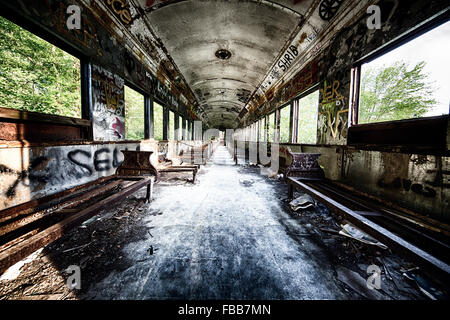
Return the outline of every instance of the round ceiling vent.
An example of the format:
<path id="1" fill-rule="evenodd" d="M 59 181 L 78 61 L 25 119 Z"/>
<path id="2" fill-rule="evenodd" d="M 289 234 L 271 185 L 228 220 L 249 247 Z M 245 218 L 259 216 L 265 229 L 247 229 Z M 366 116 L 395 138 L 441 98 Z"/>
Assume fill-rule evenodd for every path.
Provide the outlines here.
<path id="1" fill-rule="evenodd" d="M 225 49 L 221 49 L 217 51 L 216 50 L 215 56 L 216 54 L 216 57 L 222 60 L 228 60 L 231 56 L 231 52 Z"/>

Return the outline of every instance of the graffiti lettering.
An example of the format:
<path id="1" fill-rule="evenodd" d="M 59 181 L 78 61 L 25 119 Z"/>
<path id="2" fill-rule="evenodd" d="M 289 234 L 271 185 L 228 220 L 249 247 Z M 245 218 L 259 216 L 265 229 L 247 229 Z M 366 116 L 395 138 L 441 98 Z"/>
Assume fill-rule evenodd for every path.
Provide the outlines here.
<path id="1" fill-rule="evenodd" d="M 68 153 L 68 159 L 74 163 L 75 164 L 86 170 L 86 172 L 85 176 L 90 176 L 94 173 L 93 172 L 92 168 L 81 161 L 76 159 L 76 156 L 79 154 L 88 159 L 92 158 L 91 157 L 91 153 L 87 151 L 81 150 L 75 150 Z"/>
<path id="2" fill-rule="evenodd" d="M 115 14 L 124 24 L 128 25 L 132 22 L 131 14 L 129 9 L 129 5 L 128 0 L 105 0 L 106 4 L 110 7 Z"/>
<path id="3" fill-rule="evenodd" d="M 283 57 L 279 60 L 277 65 L 285 72 L 291 65 L 292 61 L 297 57 L 299 53 L 297 49 L 297 47 L 291 45 L 287 51 L 285 53 Z"/>
<path id="4" fill-rule="evenodd" d="M 42 156 L 33 160 L 30 166 L 26 170 L 18 171 L 12 169 L 4 165 L 0 165 L 0 173 L 14 174 L 18 178 L 7 188 L 6 195 L 9 198 L 13 198 L 16 194 L 16 189 L 21 182 L 23 183 L 27 178 L 31 181 L 35 181 L 38 182 L 43 183 L 47 182 L 47 178 L 32 171 L 36 169 L 40 166 L 48 162 L 50 160 L 46 157 Z"/>
<path id="5" fill-rule="evenodd" d="M 319 127 L 321 138 L 325 139 L 325 134 L 329 131 L 333 139 L 337 139 L 341 137 L 345 138 L 346 134 L 349 108 L 342 109 L 345 104 L 343 95 L 339 93 L 340 83 L 338 80 L 334 80 L 332 85 L 327 85 L 326 80 L 323 87 L 320 91 L 321 100 L 319 103 Z"/>
<path id="6" fill-rule="evenodd" d="M 99 159 L 102 154 L 109 154 L 110 150 L 106 148 L 102 148 L 102 149 L 96 151 L 94 155 L 94 167 L 96 171 L 100 172 L 107 171 L 111 170 L 110 161 L 109 159 Z"/>
<path id="7" fill-rule="evenodd" d="M 72 29 L 68 29 L 67 22 L 66 12 L 63 2 L 60 3 L 59 20 L 57 26 L 58 31 L 76 42 L 84 47 L 91 49 L 97 50 L 97 56 L 103 56 L 103 54 L 97 34 L 96 30 L 91 22 L 87 19 L 83 17 L 83 24 L 78 28 Z"/>

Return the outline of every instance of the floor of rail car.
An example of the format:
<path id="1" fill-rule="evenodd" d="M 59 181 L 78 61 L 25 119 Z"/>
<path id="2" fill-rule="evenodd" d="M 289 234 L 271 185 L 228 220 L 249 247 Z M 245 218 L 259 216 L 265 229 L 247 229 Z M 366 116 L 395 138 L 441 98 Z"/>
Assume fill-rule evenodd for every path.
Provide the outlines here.
<path id="1" fill-rule="evenodd" d="M 260 174 L 260 168 L 251 166 L 235 166 L 225 147 L 219 147 L 210 162 L 200 170 L 196 184 L 189 183 L 190 175 L 165 175 L 155 187 L 152 204 L 144 204 L 145 189 L 129 197 L 114 209 L 104 211 L 26 260 L 14 266 L 0 277 L 0 299 L 253 299 L 425 299 L 414 283 L 402 276 L 403 271 L 411 267 L 409 262 L 390 252 L 325 230 L 339 230 L 342 219 L 331 213 L 322 205 L 295 213 L 290 210 L 287 199 L 287 187 L 281 179 L 269 178 Z M 371 290 L 366 287 L 368 265 L 379 265 L 382 271 L 380 290 Z M 72 265 L 80 267 L 81 289 L 69 289 L 66 284 L 70 275 L 64 271 Z"/>

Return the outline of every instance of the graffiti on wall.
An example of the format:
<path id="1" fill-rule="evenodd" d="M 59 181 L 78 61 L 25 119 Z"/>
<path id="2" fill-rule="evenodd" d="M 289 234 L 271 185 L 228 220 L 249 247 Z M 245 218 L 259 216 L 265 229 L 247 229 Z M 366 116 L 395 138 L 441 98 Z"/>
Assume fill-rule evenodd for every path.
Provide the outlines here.
<path id="1" fill-rule="evenodd" d="M 99 57 L 103 56 L 103 52 L 100 39 L 99 39 L 97 31 L 94 25 L 86 15 L 82 15 L 82 21 L 81 28 L 77 29 L 69 30 L 66 25 L 67 18 L 66 5 L 60 2 L 59 14 L 55 16 L 59 17 L 57 24 L 57 28 L 58 32 L 65 35 L 66 37 L 82 46 L 82 47 L 90 49 L 95 50 Z"/>
<path id="2" fill-rule="evenodd" d="M 89 52 L 92 52 L 99 57 L 103 56 L 103 52 L 102 43 L 99 35 L 97 31 L 98 25 L 86 11 L 84 7 L 80 4 L 79 5 L 83 7 L 82 14 L 82 21 L 81 28 L 69 30 L 67 27 L 67 20 L 70 15 L 67 11 L 67 7 L 74 3 L 67 1 L 54 1 L 50 0 L 40 1 L 28 1 L 18 0 L 18 4 L 24 13 L 44 24 L 56 31 L 65 38 L 81 47 Z"/>
<path id="3" fill-rule="evenodd" d="M 327 81 L 324 81 L 323 86 L 320 90 L 319 113 L 318 117 L 319 139 L 319 143 L 342 143 L 347 136 L 348 116 L 349 109 L 345 104 L 345 99 L 340 90 L 341 85 L 339 80 L 335 80 L 329 85 Z"/>
<path id="4" fill-rule="evenodd" d="M 12 151 L 6 149 L 2 150 L 2 157 L 3 161 L 11 159 L 10 161 L 0 164 L 0 175 L 1 179 L 0 188 L 3 201 L 0 205 L 0 209 L 23 202 L 28 201 L 32 198 L 56 192 L 59 192 L 67 188 L 94 180 L 101 176 L 105 176 L 114 174 L 116 168 L 119 167 L 123 160 L 123 156 L 120 151 L 129 149 L 140 150 L 140 145 L 132 144 L 128 145 L 105 145 L 73 146 L 42 148 L 37 148 L 31 152 L 30 159 L 24 169 L 16 167 L 18 163 L 22 163 L 15 156 L 5 154 Z"/>
<path id="5" fill-rule="evenodd" d="M 259 113 L 255 114 L 258 116 L 262 113 L 269 112 L 282 104 L 287 102 L 298 94 L 306 90 L 318 82 L 318 60 L 313 61 L 297 73 L 293 78 L 280 88 L 278 90 L 272 89 L 267 92 L 264 96 L 256 94 L 250 102 L 249 112 L 252 113 L 258 109 Z M 260 108 L 263 103 L 267 104 L 265 108 Z"/>
<path id="6" fill-rule="evenodd" d="M 111 140 L 121 140 L 125 139 L 125 120 L 124 85 L 124 80 L 118 76 L 100 67 L 94 65 L 92 71 L 93 105 L 94 127 L 94 139 L 106 141 Z"/>
<path id="7" fill-rule="evenodd" d="M 130 6 L 128 0 L 103 0 L 106 4 L 112 11 L 121 21 L 123 23 L 128 26 L 132 21 L 131 13 L 130 10 Z"/>

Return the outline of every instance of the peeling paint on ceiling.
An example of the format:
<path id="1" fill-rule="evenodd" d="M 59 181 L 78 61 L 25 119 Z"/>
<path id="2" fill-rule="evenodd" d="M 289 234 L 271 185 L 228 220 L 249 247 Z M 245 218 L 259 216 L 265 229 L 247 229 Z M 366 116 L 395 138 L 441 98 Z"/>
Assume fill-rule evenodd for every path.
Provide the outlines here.
<path id="1" fill-rule="evenodd" d="M 203 116 L 209 127 L 220 127 L 235 128 L 239 126 L 242 115 L 247 112 L 249 102 L 255 94 L 262 96 L 284 77 L 303 55 L 307 49 L 311 51 L 310 57 L 319 49 L 310 50 L 312 45 L 333 21 L 348 3 L 353 3 L 358 1 L 330 0 L 144 0 L 128 0 L 131 17 L 124 24 L 141 44 L 141 48 L 152 58 L 157 57 L 160 67 L 171 82 L 178 72 L 195 100 L 194 106 Z"/>

